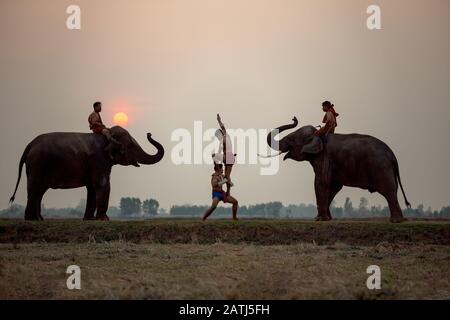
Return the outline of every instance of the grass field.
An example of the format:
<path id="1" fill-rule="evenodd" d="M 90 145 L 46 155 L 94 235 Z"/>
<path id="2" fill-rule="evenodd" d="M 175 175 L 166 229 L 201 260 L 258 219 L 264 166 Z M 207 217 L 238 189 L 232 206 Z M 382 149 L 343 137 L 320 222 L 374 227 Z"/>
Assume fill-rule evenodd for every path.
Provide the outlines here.
<path id="1" fill-rule="evenodd" d="M 0 299 L 270 299 L 450 299 L 450 221 L 413 221 L 395 225 L 384 221 L 343 221 L 321 222 L 290 220 L 245 220 L 239 221 L 213 220 L 203 223 L 197 220 L 158 219 L 145 221 L 114 221 L 106 222 L 66 220 L 49 220 L 42 222 L 27 222 L 15 220 L 0 220 Z M 70 291 L 66 286 L 66 267 L 73 264 L 81 266 L 82 289 Z M 366 270 L 369 265 L 377 265 L 381 268 L 382 290 L 368 290 L 366 286 Z"/>

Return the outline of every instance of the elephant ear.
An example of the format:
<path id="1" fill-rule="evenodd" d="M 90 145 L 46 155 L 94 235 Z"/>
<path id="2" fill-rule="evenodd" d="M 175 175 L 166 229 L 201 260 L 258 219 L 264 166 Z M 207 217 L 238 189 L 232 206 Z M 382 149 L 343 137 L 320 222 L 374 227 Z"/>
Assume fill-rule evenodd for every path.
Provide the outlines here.
<path id="1" fill-rule="evenodd" d="M 317 154 L 323 151 L 323 143 L 321 139 L 318 136 L 314 135 L 313 135 L 310 141 L 305 145 L 303 147 L 301 151 L 302 153 L 313 154 Z"/>
<path id="2" fill-rule="evenodd" d="M 109 144 L 110 142 L 111 153 L 113 154 L 114 158 L 123 154 L 124 153 L 124 149 L 123 144 L 117 141 L 110 141 Z"/>

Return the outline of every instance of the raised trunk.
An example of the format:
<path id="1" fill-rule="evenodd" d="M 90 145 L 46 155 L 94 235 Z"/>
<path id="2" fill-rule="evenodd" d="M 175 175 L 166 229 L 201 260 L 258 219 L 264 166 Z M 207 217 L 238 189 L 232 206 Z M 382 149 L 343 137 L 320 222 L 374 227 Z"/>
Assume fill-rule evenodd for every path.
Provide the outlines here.
<path id="1" fill-rule="evenodd" d="M 276 128 L 269 133 L 267 137 L 267 142 L 271 148 L 277 151 L 283 151 L 285 150 L 280 150 L 279 145 L 279 141 L 275 140 L 275 136 L 286 130 L 292 129 L 296 127 L 298 123 L 298 121 L 296 117 L 293 118 L 293 123 L 288 125 L 284 125 L 277 128 Z"/>
<path id="2" fill-rule="evenodd" d="M 150 155 L 145 152 L 138 144 L 137 146 L 138 150 L 137 151 L 137 155 L 136 159 L 138 163 L 145 165 L 149 165 L 154 164 L 158 162 L 163 158 L 164 154 L 164 149 L 162 145 L 158 142 L 152 138 L 150 133 L 148 133 L 147 136 L 148 141 L 157 149 L 157 153 L 154 155 Z"/>

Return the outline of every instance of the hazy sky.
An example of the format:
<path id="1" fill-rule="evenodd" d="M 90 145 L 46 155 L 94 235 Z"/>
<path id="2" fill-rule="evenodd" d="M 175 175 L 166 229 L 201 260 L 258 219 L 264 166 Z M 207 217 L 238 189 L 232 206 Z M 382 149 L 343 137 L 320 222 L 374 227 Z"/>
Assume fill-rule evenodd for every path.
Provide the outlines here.
<path id="1" fill-rule="evenodd" d="M 450 1 L 446 0 L 370 0 L 136 0 L 130 1 L 120 0 L 0 0 L 0 103 L 1 109 L 0 141 L 1 153 L 0 208 L 6 207 L 16 182 L 18 163 L 25 146 L 38 134 L 55 131 L 88 131 L 87 118 L 96 99 L 104 103 L 103 120 L 110 126 L 115 112 L 125 111 L 130 119 L 127 129 L 148 152 L 155 151 L 144 138 L 147 131 L 165 146 L 167 156 L 157 165 L 138 168 L 115 166 L 112 173 L 111 205 L 117 205 L 121 196 L 154 197 L 168 210 L 172 204 L 210 203 L 210 165 L 173 165 L 169 154 L 175 143 L 169 139 L 176 128 L 193 129 L 194 120 L 201 120 L 206 128 L 216 127 L 215 114 L 220 112 L 226 125 L 231 128 L 269 129 L 288 122 L 296 114 L 301 124 L 319 124 L 323 115 L 320 105 L 323 100 L 331 100 L 340 114 L 337 133 L 366 133 L 384 140 L 394 151 L 399 161 L 402 179 L 407 195 L 414 206 L 423 203 L 437 209 L 450 203 L 449 137 L 450 133 Z M 234 168 L 234 194 L 242 205 L 277 200 L 286 203 L 315 203 L 312 169 L 308 163 L 285 161 L 275 176 L 260 176 L 258 165 L 239 165 Z M 85 195 L 85 189 L 48 191 L 43 201 L 46 207 L 75 206 Z M 371 203 L 386 205 L 383 198 L 358 189 L 344 188 L 336 198 L 338 205 L 349 195 L 358 206 L 359 196 L 366 196 Z M 382 12 L 382 30 L 369 31 L 366 26 L 366 9 L 371 4 L 380 5 Z M 66 9 L 71 3 L 81 6 L 81 31 L 69 31 L 66 27 Z M 16 202 L 26 203 L 26 179 L 23 175 Z"/>

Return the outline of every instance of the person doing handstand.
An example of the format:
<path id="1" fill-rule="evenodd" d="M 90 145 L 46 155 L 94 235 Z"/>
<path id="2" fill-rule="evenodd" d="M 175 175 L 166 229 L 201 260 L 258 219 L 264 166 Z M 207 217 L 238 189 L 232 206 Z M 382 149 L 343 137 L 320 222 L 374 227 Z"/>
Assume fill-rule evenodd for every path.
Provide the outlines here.
<path id="1" fill-rule="evenodd" d="M 217 163 L 223 163 L 225 166 L 225 174 L 227 189 L 226 193 L 228 197 L 230 194 L 230 190 L 234 185 L 231 179 L 231 174 L 233 166 L 235 162 L 235 155 L 233 152 L 231 139 L 227 132 L 225 127 L 221 120 L 220 114 L 217 114 L 217 120 L 219 124 L 220 128 L 216 131 L 215 135 L 220 142 L 219 147 L 218 153 L 213 154 L 214 162 Z"/>
<path id="2" fill-rule="evenodd" d="M 232 208 L 233 220 L 237 220 L 238 201 L 232 196 L 228 195 L 224 192 L 222 187 L 226 182 L 225 178 L 223 174 L 223 165 L 220 163 L 214 163 L 214 172 L 211 177 L 212 195 L 212 203 L 210 208 L 204 213 L 203 220 L 204 221 L 209 217 L 216 208 L 219 202 L 222 201 L 225 203 L 232 203 Z"/>

